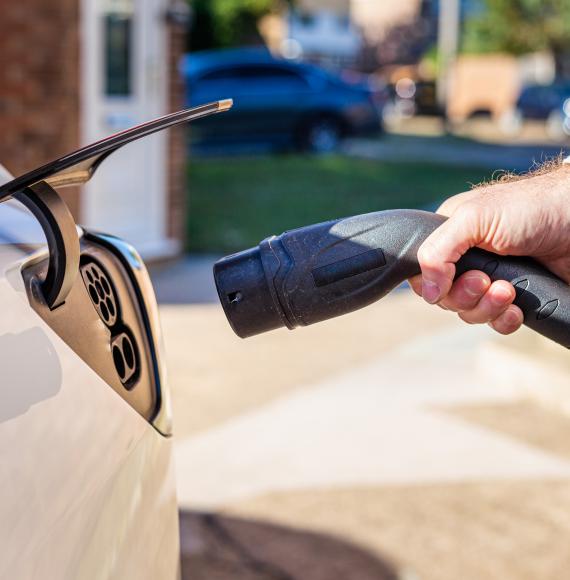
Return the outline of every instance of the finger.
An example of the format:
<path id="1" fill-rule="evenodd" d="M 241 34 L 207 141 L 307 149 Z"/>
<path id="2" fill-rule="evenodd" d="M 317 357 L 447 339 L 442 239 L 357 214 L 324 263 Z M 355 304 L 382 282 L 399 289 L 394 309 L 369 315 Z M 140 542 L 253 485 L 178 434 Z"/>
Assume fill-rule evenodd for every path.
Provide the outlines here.
<path id="1" fill-rule="evenodd" d="M 479 301 L 489 289 L 491 285 L 491 281 L 488 275 L 481 271 L 473 270 L 465 273 L 455 280 L 447 297 L 441 301 L 441 305 L 445 306 L 446 308 L 455 312 L 460 312 L 472 310 L 476 307 Z"/>
<path id="2" fill-rule="evenodd" d="M 433 304 L 443 299 L 450 291 L 456 270 L 454 265 L 468 249 L 476 245 L 481 241 L 482 215 L 478 205 L 466 203 L 460 206 L 454 214 L 431 234 L 419 248 L 417 257 L 422 271 L 422 295 L 426 301 Z"/>
<path id="3" fill-rule="evenodd" d="M 447 199 L 441 204 L 437 210 L 438 214 L 444 215 L 449 217 L 456 211 L 459 206 L 470 200 L 478 197 L 481 195 L 480 191 L 475 189 L 473 190 L 467 191 L 453 196 Z"/>
<path id="4" fill-rule="evenodd" d="M 422 283 L 421 274 L 419 274 L 409 279 L 408 280 L 409 284 L 412 289 L 417 295 L 421 297 L 422 295 L 421 291 L 422 285 Z"/>
<path id="5" fill-rule="evenodd" d="M 408 279 L 409 284 L 412 289 L 418 296 L 422 297 L 422 279 L 421 274 Z M 436 305 L 444 310 L 448 310 L 450 309 L 443 304 L 444 303 L 440 303 Z"/>
<path id="6" fill-rule="evenodd" d="M 570 284 L 570 258 L 565 255 L 555 260 L 543 260 L 539 259 L 539 261 L 551 271 L 563 280 L 568 284 Z"/>
<path id="7" fill-rule="evenodd" d="M 466 322 L 473 324 L 478 324 L 487 323 L 496 319 L 505 312 L 514 299 L 516 295 L 514 288 L 509 282 L 499 280 L 492 283 L 485 295 L 480 299 L 476 307 L 470 310 L 459 313 L 459 317 Z"/>
<path id="8" fill-rule="evenodd" d="M 523 323 L 524 317 L 522 310 L 518 306 L 511 304 L 499 317 L 489 323 L 489 326 L 501 334 L 506 335 L 513 333 L 520 328 Z"/>

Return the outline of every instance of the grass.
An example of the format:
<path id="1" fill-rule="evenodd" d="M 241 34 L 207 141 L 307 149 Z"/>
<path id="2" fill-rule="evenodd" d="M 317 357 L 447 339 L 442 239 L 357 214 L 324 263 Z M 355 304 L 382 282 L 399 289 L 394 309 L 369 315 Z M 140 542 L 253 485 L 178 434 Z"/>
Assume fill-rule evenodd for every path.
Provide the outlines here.
<path id="1" fill-rule="evenodd" d="M 490 176 L 488 170 L 469 167 L 447 166 L 417 163 L 382 163 L 375 161 L 338 156 L 318 157 L 291 155 L 283 156 L 195 159 L 189 163 L 189 191 L 188 250 L 202 252 L 231 252 L 254 245 L 269 235 L 311 223 L 367 212 L 393 208 L 409 208 L 430 206 L 451 195 L 469 188 L 471 183 L 477 183 Z"/>

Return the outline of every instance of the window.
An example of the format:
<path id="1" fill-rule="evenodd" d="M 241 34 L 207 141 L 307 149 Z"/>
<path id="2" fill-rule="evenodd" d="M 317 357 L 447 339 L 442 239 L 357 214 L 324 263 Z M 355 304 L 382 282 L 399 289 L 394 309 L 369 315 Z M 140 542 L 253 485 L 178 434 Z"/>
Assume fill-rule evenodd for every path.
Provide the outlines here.
<path id="1" fill-rule="evenodd" d="M 239 88 L 241 92 L 252 92 L 282 90 L 300 90 L 308 88 L 307 82 L 303 76 L 292 70 L 285 67 L 266 65 L 261 65 L 239 66 L 219 69 L 206 74 L 198 82 L 234 84 Z"/>
<path id="2" fill-rule="evenodd" d="M 229 68 L 227 69 L 220 69 L 204 74 L 200 79 L 200 81 L 210 81 L 233 82 L 239 82 L 239 76 L 238 72 L 240 70 L 236 68 Z"/>
<path id="3" fill-rule="evenodd" d="M 337 26 L 339 30 L 346 31 L 350 30 L 351 24 L 351 20 L 349 15 L 345 15 L 340 15 L 337 20 Z"/>
<path id="4" fill-rule="evenodd" d="M 301 23 L 302 27 L 307 28 L 311 28 L 315 26 L 316 20 L 314 15 L 307 12 L 304 12 L 299 15 L 299 20 Z"/>
<path id="5" fill-rule="evenodd" d="M 125 12 L 110 12 L 104 16 L 104 90 L 106 96 L 128 96 L 132 94 L 132 14 Z"/>

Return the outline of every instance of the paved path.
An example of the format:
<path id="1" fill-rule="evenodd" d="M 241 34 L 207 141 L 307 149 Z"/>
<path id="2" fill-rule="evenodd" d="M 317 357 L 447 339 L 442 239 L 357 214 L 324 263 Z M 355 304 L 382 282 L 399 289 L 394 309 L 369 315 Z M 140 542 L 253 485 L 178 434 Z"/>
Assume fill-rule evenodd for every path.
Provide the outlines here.
<path id="1" fill-rule="evenodd" d="M 151 274 L 158 302 L 161 304 L 218 303 L 218 299 L 212 272 L 213 264 L 220 256 L 195 254 L 197 255 L 187 255 L 178 261 L 155 265 L 151 270 Z"/>
<path id="2" fill-rule="evenodd" d="M 526 171 L 536 163 L 540 163 L 561 153 L 567 151 L 567 147 L 560 145 L 527 144 L 523 145 L 486 143 L 473 140 L 434 136 L 400 135 L 387 135 L 378 139 L 353 139 L 346 142 L 344 152 L 349 155 L 382 161 L 398 162 L 402 161 L 460 165 L 467 166 L 485 167 L 495 170 L 508 170 L 520 172 Z"/>
<path id="3" fill-rule="evenodd" d="M 225 580 L 291 578 L 306 580 L 380 580 L 396 578 L 390 570 L 397 569 L 401 576 L 426 580 L 544 580 L 567 577 L 570 558 L 570 544 L 559 539 L 570 536 L 570 423 L 568 417 L 528 400 L 521 376 L 527 367 L 501 363 L 501 354 L 493 350 L 488 329 L 461 326 L 448 314 L 426 306 L 404 292 L 351 316 L 291 333 L 281 331 L 243 342 L 233 337 L 219 308 L 211 275 L 212 257 L 190 258 L 177 264 L 154 269 L 153 276 L 162 310 L 175 412 L 175 444 L 182 515 L 184 563 L 189 579 Z M 520 171 L 560 151 L 558 146 L 487 144 L 458 139 L 397 135 L 378 140 L 355 140 L 347 143 L 347 153 L 382 160 L 465 164 Z"/>
<path id="4" fill-rule="evenodd" d="M 441 407 L 458 406 L 476 403 L 494 403 L 514 400 L 521 395 L 511 384 L 501 388 L 480 382 L 473 352 L 488 335 L 486 330 L 465 327 L 444 332 L 434 337 L 422 338 L 386 353 L 377 360 L 291 394 L 195 437 L 178 443 L 176 450 L 178 464 L 194 466 L 191 470 L 181 471 L 179 479 L 179 497 L 183 505 L 217 508 L 227 503 L 277 491 L 318 488 L 492 480 L 570 478 L 570 463 L 499 434 L 466 422 L 442 411 Z"/>
<path id="5" fill-rule="evenodd" d="M 175 445 L 184 528 L 184 560 L 189 579 L 228 580 L 254 579 L 345 580 L 350 569 L 352 580 L 395 578 L 386 567 L 422 580 L 552 580 L 567 576 L 570 544 L 559 539 L 570 536 L 570 418 L 532 402 L 518 380 L 509 380 L 511 367 L 500 368 L 501 356 L 491 356 L 490 329 L 462 325 L 449 313 L 427 306 L 409 293 L 402 292 L 358 313 L 294 332 L 280 331 L 245 341 L 235 339 L 217 305 L 166 305 L 162 309 L 175 414 Z"/>

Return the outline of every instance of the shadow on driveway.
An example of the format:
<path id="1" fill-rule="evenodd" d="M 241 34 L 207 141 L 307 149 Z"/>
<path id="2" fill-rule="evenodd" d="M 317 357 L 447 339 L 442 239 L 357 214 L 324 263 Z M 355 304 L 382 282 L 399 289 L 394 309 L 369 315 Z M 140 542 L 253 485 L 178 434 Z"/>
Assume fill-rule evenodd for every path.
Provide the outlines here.
<path id="1" fill-rule="evenodd" d="M 150 273 L 159 304 L 201 304 L 218 303 L 218 299 L 212 271 L 214 263 L 220 256 L 196 254 L 198 255 L 188 255 L 178 261 L 151 266 Z"/>
<path id="2" fill-rule="evenodd" d="M 182 566 L 182 580 L 397 580 L 399 576 L 393 567 L 376 556 L 353 544 L 327 535 L 260 522 L 223 516 L 217 514 L 184 511 L 180 515 Z"/>

